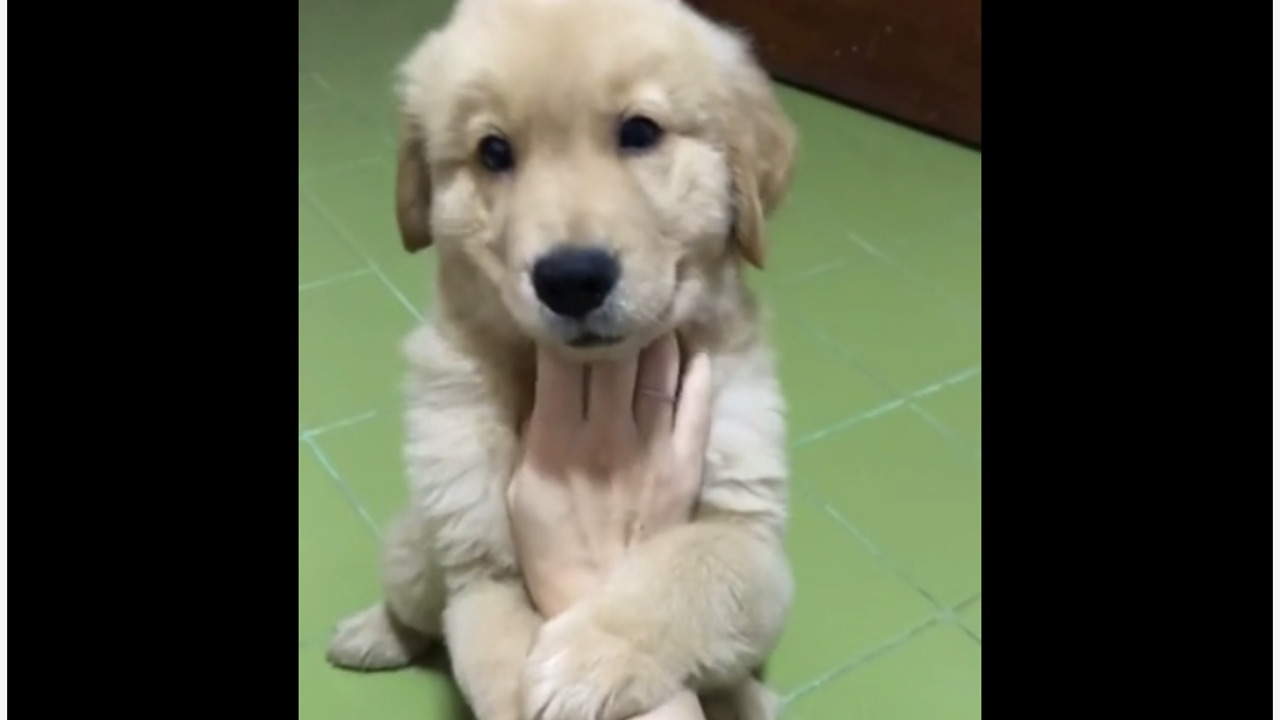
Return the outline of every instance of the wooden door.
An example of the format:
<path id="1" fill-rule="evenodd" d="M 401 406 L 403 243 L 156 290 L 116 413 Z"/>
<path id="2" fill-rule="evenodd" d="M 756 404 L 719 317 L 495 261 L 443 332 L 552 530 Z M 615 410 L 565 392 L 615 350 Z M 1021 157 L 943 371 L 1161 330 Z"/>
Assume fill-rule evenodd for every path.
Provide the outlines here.
<path id="1" fill-rule="evenodd" d="M 981 0 L 686 0 L 706 15 L 748 32 L 765 66 L 779 80 L 972 145 L 981 146 Z"/>

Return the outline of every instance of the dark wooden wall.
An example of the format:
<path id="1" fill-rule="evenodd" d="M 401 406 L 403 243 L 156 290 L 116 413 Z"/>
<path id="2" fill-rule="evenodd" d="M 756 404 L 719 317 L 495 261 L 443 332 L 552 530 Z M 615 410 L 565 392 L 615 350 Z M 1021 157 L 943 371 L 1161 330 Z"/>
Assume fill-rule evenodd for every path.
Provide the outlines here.
<path id="1" fill-rule="evenodd" d="M 766 68 L 778 79 L 975 146 L 981 146 L 981 0 L 687 0 L 706 15 L 748 31 Z"/>

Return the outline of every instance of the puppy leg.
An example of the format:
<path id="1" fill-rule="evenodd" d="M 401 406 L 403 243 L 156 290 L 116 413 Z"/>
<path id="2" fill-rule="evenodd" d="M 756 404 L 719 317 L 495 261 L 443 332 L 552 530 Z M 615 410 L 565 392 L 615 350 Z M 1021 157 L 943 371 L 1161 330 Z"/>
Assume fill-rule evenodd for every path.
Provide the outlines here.
<path id="1" fill-rule="evenodd" d="M 731 520 L 706 520 L 670 530 L 633 549 L 597 594 L 543 625 L 524 669 L 523 706 L 525 720 L 577 720 L 583 718 L 619 720 L 653 710 L 684 686 L 700 691 L 735 686 L 761 665 L 779 638 L 792 598 L 792 579 L 778 534 Z"/>
<path id="2" fill-rule="evenodd" d="M 396 669 L 407 665 L 441 635 L 441 621 L 444 604 L 444 586 L 425 525 L 407 513 L 392 524 L 385 539 L 382 572 L 384 600 L 341 621 L 327 651 L 328 662 L 343 668 L 368 671 Z"/>
<path id="3" fill-rule="evenodd" d="M 478 720 L 520 720 L 519 683 L 523 664 L 542 619 L 530 606 L 523 585 L 518 581 L 495 581 L 486 579 L 470 583 L 449 599 L 444 615 L 445 634 L 455 679 Z"/>

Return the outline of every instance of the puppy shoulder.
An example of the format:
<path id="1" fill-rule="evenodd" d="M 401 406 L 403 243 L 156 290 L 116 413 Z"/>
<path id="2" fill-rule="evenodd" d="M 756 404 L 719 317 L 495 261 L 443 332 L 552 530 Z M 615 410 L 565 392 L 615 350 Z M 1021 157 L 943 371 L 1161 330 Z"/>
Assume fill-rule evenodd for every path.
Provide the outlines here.
<path id="1" fill-rule="evenodd" d="M 411 494 L 411 512 L 435 529 L 433 542 L 441 564 L 452 578 L 475 573 L 514 572 L 514 557 L 506 521 L 504 491 L 518 453 L 518 441 L 503 400 L 486 379 L 485 363 L 466 352 L 435 324 L 428 322 L 412 331 L 402 346 L 410 367 L 407 386 L 406 437 L 404 452 Z"/>
<path id="2" fill-rule="evenodd" d="M 786 408 L 776 370 L 774 354 L 763 335 L 757 334 L 751 342 L 714 358 L 716 385 L 712 425 L 707 457 L 708 469 L 701 502 L 708 510 L 758 516 L 772 525 L 781 525 L 785 520 L 787 499 Z"/>

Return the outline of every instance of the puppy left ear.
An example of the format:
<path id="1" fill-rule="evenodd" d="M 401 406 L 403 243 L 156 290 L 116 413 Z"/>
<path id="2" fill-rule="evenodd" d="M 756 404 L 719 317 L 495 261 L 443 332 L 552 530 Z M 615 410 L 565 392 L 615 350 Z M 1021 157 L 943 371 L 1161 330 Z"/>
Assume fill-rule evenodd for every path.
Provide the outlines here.
<path id="1" fill-rule="evenodd" d="M 397 157 L 396 198 L 396 217 L 403 247 L 411 254 L 432 246 L 430 211 L 432 189 L 429 171 L 426 165 L 425 144 L 420 131 L 406 112 L 401 113 Z"/>
<path id="2" fill-rule="evenodd" d="M 433 244 L 431 229 L 432 180 L 427 159 L 427 139 L 420 111 L 432 102 L 428 84 L 435 75 L 435 64 L 442 55 L 439 31 L 427 35 L 399 67 L 396 93 L 398 104 L 399 124 L 395 194 L 395 211 L 402 244 L 405 250 L 412 253 L 428 248 Z"/>
<path id="3" fill-rule="evenodd" d="M 795 127 L 785 114 L 775 95 L 770 79 L 753 58 L 745 42 L 739 42 L 735 59 L 729 68 L 732 114 L 728 119 L 729 136 L 727 146 L 735 214 L 731 238 L 744 259 L 756 268 L 763 269 L 766 255 L 766 220 L 783 200 L 791 180 L 797 141 Z"/>

